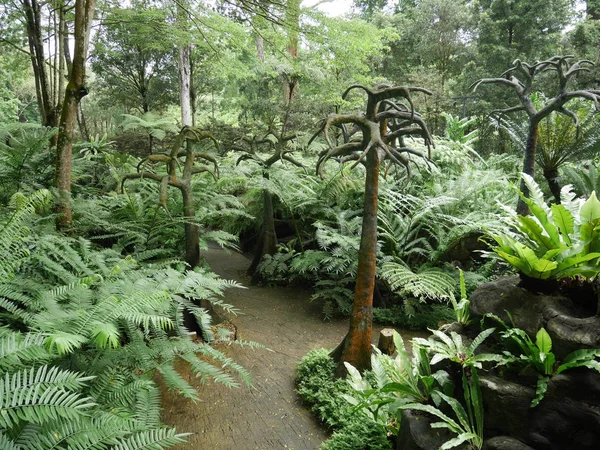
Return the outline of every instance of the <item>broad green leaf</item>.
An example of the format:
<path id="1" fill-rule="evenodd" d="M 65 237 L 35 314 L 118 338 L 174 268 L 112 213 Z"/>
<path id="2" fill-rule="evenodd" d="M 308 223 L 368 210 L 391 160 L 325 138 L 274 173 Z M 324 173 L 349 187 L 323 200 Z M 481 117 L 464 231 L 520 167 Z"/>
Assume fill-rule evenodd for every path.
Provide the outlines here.
<path id="1" fill-rule="evenodd" d="M 551 205 L 554 223 L 560 231 L 563 239 L 566 244 L 570 246 L 571 244 L 570 234 L 574 232 L 574 218 L 564 205 Z"/>
<path id="2" fill-rule="evenodd" d="M 593 191 L 590 196 L 588 200 L 582 205 L 580 212 L 580 216 L 582 224 L 587 223 L 593 222 L 600 218 L 600 202 L 596 196 L 595 191 Z"/>
<path id="3" fill-rule="evenodd" d="M 550 336 L 544 328 L 541 328 L 536 335 L 536 344 L 539 350 L 544 353 L 549 353 L 552 348 L 552 341 Z"/>
<path id="4" fill-rule="evenodd" d="M 577 255 L 570 257 L 566 258 L 557 265 L 554 275 L 557 279 L 563 278 L 567 275 L 566 270 L 580 265 L 585 262 L 600 258 L 600 253 L 590 253 L 583 255 Z M 596 269 L 600 272 L 600 266 Z"/>
<path id="5" fill-rule="evenodd" d="M 447 441 L 441 446 L 439 450 L 446 450 L 457 447 L 463 443 L 471 440 L 477 438 L 476 434 L 470 433 L 462 433 L 458 435 L 458 436 Z"/>
<path id="6" fill-rule="evenodd" d="M 541 250 L 545 252 L 554 248 L 556 248 L 553 241 L 547 236 L 543 234 L 543 229 L 536 220 L 529 216 L 519 216 L 518 220 L 520 224 L 519 228 L 533 241 L 538 244 Z"/>

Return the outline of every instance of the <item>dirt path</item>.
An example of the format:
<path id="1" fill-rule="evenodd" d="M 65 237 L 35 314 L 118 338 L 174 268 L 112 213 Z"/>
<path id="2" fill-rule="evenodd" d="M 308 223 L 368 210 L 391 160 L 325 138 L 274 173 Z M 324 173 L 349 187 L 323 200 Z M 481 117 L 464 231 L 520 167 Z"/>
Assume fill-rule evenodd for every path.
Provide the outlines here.
<path id="1" fill-rule="evenodd" d="M 273 288 L 252 286 L 247 289 L 231 289 L 227 291 L 225 301 L 237 307 L 243 314 L 231 318 L 238 330 L 238 338 L 262 343 L 273 351 L 258 350 L 233 346 L 225 348 L 226 353 L 247 369 L 253 377 L 253 388 L 229 389 L 222 386 L 210 384 L 198 386 L 202 402 L 194 403 L 170 392 L 165 395 L 163 402 L 163 421 L 177 427 L 177 431 L 193 433 L 179 450 L 268 450 L 275 449 L 316 450 L 328 435 L 299 401 L 294 392 L 295 365 L 309 350 L 322 347 L 333 348 L 339 343 L 347 330 L 347 321 L 323 322 L 320 305 L 309 301 L 310 293 L 303 290 L 281 287 Z M 246 283 L 245 270 L 251 262 L 242 255 L 212 248 L 203 254 L 213 270 L 224 278 Z"/>

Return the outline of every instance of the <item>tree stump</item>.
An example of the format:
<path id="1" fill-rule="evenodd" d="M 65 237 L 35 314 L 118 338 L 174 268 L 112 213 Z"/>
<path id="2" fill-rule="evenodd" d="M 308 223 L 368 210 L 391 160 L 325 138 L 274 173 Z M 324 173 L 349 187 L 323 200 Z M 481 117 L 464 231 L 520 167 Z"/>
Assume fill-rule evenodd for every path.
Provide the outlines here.
<path id="1" fill-rule="evenodd" d="M 395 352 L 395 347 L 393 339 L 393 334 L 394 330 L 388 328 L 381 330 L 378 343 L 378 348 L 381 352 L 390 356 Z"/>

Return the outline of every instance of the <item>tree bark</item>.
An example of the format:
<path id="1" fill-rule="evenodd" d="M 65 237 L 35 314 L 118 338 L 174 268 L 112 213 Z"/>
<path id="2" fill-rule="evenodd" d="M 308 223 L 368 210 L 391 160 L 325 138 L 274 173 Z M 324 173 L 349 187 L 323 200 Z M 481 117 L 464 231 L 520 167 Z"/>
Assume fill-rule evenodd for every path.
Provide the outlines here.
<path id="1" fill-rule="evenodd" d="M 373 316 L 373 309 L 372 305 L 376 272 L 377 240 L 377 220 L 380 156 L 378 151 L 371 149 L 366 157 L 366 172 L 364 208 L 358 264 L 357 277 L 349 330 L 342 345 L 339 363 L 336 369 L 336 375 L 341 377 L 347 373 L 343 361 L 351 364 L 361 372 L 372 368 L 370 360 Z"/>
<path id="2" fill-rule="evenodd" d="M 380 333 L 377 347 L 382 353 L 387 355 L 392 356 L 395 351 L 395 344 L 393 338 L 394 329 L 387 328 L 380 331 Z"/>
<path id="3" fill-rule="evenodd" d="M 56 205 L 58 216 L 56 220 L 57 229 L 64 229 L 70 227 L 72 222 L 72 216 L 71 203 L 69 198 L 71 190 L 71 171 L 72 149 L 74 134 L 74 125 L 77 115 L 77 108 L 80 101 L 87 93 L 85 85 L 85 62 L 87 55 L 91 26 L 95 9 L 96 0 L 76 0 L 75 7 L 74 52 L 69 82 L 65 91 L 65 98 L 63 102 L 57 141 L 56 184 L 60 196 Z"/>
<path id="4" fill-rule="evenodd" d="M 534 177 L 536 150 L 539 130 L 538 121 L 533 118 L 530 118 L 530 122 L 524 157 L 523 168 L 522 172 Z M 521 215 L 529 215 L 529 208 L 520 196 L 517 205 L 517 213 Z M 520 189 L 524 196 L 528 198 L 529 196 L 529 191 L 523 179 L 520 185 Z"/>
<path id="5" fill-rule="evenodd" d="M 272 255 L 276 253 L 277 249 L 277 239 L 275 227 L 274 212 L 272 197 L 271 193 L 266 188 L 263 192 L 263 222 L 254 258 L 247 272 L 249 275 L 253 276 L 253 282 L 257 282 L 259 278 L 257 275 L 257 268 L 265 255 Z M 267 179 L 269 178 L 268 173 L 266 172 L 262 175 Z"/>
<path id="6" fill-rule="evenodd" d="M 23 7 L 25 15 L 28 40 L 29 47 L 36 88 L 36 95 L 40 119 L 43 126 L 55 127 L 57 123 L 57 114 L 51 100 L 48 74 L 46 68 L 46 63 L 43 45 L 41 16 L 40 7 L 36 0 L 23 0 Z"/>
<path id="7" fill-rule="evenodd" d="M 301 0 L 288 0 L 286 6 L 285 17 L 288 39 L 287 52 L 292 62 L 296 60 L 298 55 L 299 30 L 300 24 L 300 6 Z M 298 77 L 294 74 L 284 74 L 283 86 L 284 90 L 284 99 L 286 104 L 290 103 L 295 97 L 297 93 L 299 85 Z"/>
<path id="8" fill-rule="evenodd" d="M 191 101 L 191 96 L 190 94 L 191 90 L 190 67 L 190 55 L 191 45 L 187 44 L 180 49 L 179 54 L 179 70 L 180 92 L 180 98 L 182 122 L 182 126 L 192 126 Z"/>
<path id="9" fill-rule="evenodd" d="M 181 193 L 182 193 L 185 224 L 185 241 L 186 261 L 191 268 L 199 266 L 200 262 L 199 235 L 199 230 L 197 225 L 193 222 L 195 219 L 195 205 L 192 193 L 191 185 L 187 185 L 181 188 Z"/>

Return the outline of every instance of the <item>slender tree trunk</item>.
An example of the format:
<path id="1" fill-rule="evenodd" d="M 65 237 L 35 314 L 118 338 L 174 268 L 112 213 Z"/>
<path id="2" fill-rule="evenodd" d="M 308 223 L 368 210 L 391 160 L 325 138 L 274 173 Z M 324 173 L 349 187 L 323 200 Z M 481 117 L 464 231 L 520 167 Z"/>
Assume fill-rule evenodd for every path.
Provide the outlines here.
<path id="1" fill-rule="evenodd" d="M 364 207 L 361 237 L 356 284 L 349 331 L 344 340 L 332 356 L 339 357 L 336 372 L 338 376 L 346 375 L 346 369 L 343 362 L 348 362 L 361 371 L 370 369 L 371 365 L 370 359 L 373 316 L 373 299 L 376 271 L 378 190 L 380 162 L 378 151 L 371 149 L 367 156 Z"/>
<path id="2" fill-rule="evenodd" d="M 191 100 L 190 59 L 191 44 L 187 44 L 180 49 L 179 54 L 179 70 L 180 92 L 180 99 L 182 119 L 182 126 L 192 126 Z"/>
<path id="3" fill-rule="evenodd" d="M 65 49 L 65 45 L 68 45 L 67 27 L 66 22 L 64 1 L 59 8 L 59 17 L 58 56 L 58 91 L 57 102 L 64 98 L 65 84 L 65 68 L 66 64 Z"/>
<path id="4" fill-rule="evenodd" d="M 258 34 L 256 34 L 255 38 L 257 53 L 257 57 L 258 59 L 261 63 L 265 61 L 264 48 L 264 41 L 263 37 Z"/>
<path id="5" fill-rule="evenodd" d="M 301 0 L 288 0 L 286 6 L 285 16 L 288 38 L 287 52 L 291 60 L 296 61 L 298 54 L 299 31 L 300 23 L 300 6 Z M 298 77 L 294 74 L 284 74 L 283 86 L 284 90 L 284 99 L 286 104 L 290 103 L 296 96 L 299 86 L 299 82 Z"/>
<path id="6" fill-rule="evenodd" d="M 72 213 L 70 200 L 71 182 L 72 147 L 74 136 L 74 125 L 77 115 L 77 107 L 79 102 L 87 93 L 85 85 L 85 59 L 86 61 L 91 25 L 95 9 L 95 0 L 76 0 L 75 7 L 75 40 L 74 55 L 69 82 L 66 88 L 60 120 L 57 142 L 56 185 L 60 196 L 56 205 L 56 212 L 59 214 L 56 221 L 57 228 L 62 229 L 70 227 L 72 222 Z"/>
<path id="7" fill-rule="evenodd" d="M 84 113 L 81 102 L 78 102 L 77 107 L 77 120 L 80 132 L 81 138 L 87 141 L 90 141 L 90 138 Z"/>
<path id="8" fill-rule="evenodd" d="M 23 0 L 23 7 L 25 15 L 28 40 L 36 88 L 36 95 L 41 122 L 43 126 L 55 127 L 57 117 L 56 112 L 50 98 L 50 87 L 46 64 L 42 34 L 42 28 L 40 7 L 36 0 Z"/>
<path id="9" fill-rule="evenodd" d="M 272 255 L 276 253 L 277 249 L 277 239 L 275 227 L 274 212 L 272 197 L 271 193 L 266 188 L 263 192 L 263 222 L 253 261 L 247 272 L 248 274 L 253 276 L 253 282 L 257 282 L 259 278 L 257 275 L 257 268 L 265 255 Z M 262 175 L 267 179 L 269 178 L 268 173 L 266 172 Z"/>
<path id="10" fill-rule="evenodd" d="M 185 225 L 185 241 L 186 261 L 191 268 L 199 266 L 200 262 L 199 235 L 199 230 L 196 224 L 192 223 L 195 219 L 195 205 L 191 185 L 186 185 L 181 190 L 183 202 Z"/>
<path id="11" fill-rule="evenodd" d="M 530 123 L 526 145 L 522 172 L 527 174 L 533 177 L 535 168 L 535 160 L 539 128 L 537 120 L 530 119 Z M 517 204 L 517 213 L 523 215 L 529 214 L 529 207 L 524 203 L 520 197 Z M 522 179 L 520 186 L 521 191 L 525 197 L 529 197 L 529 190 Z"/>

